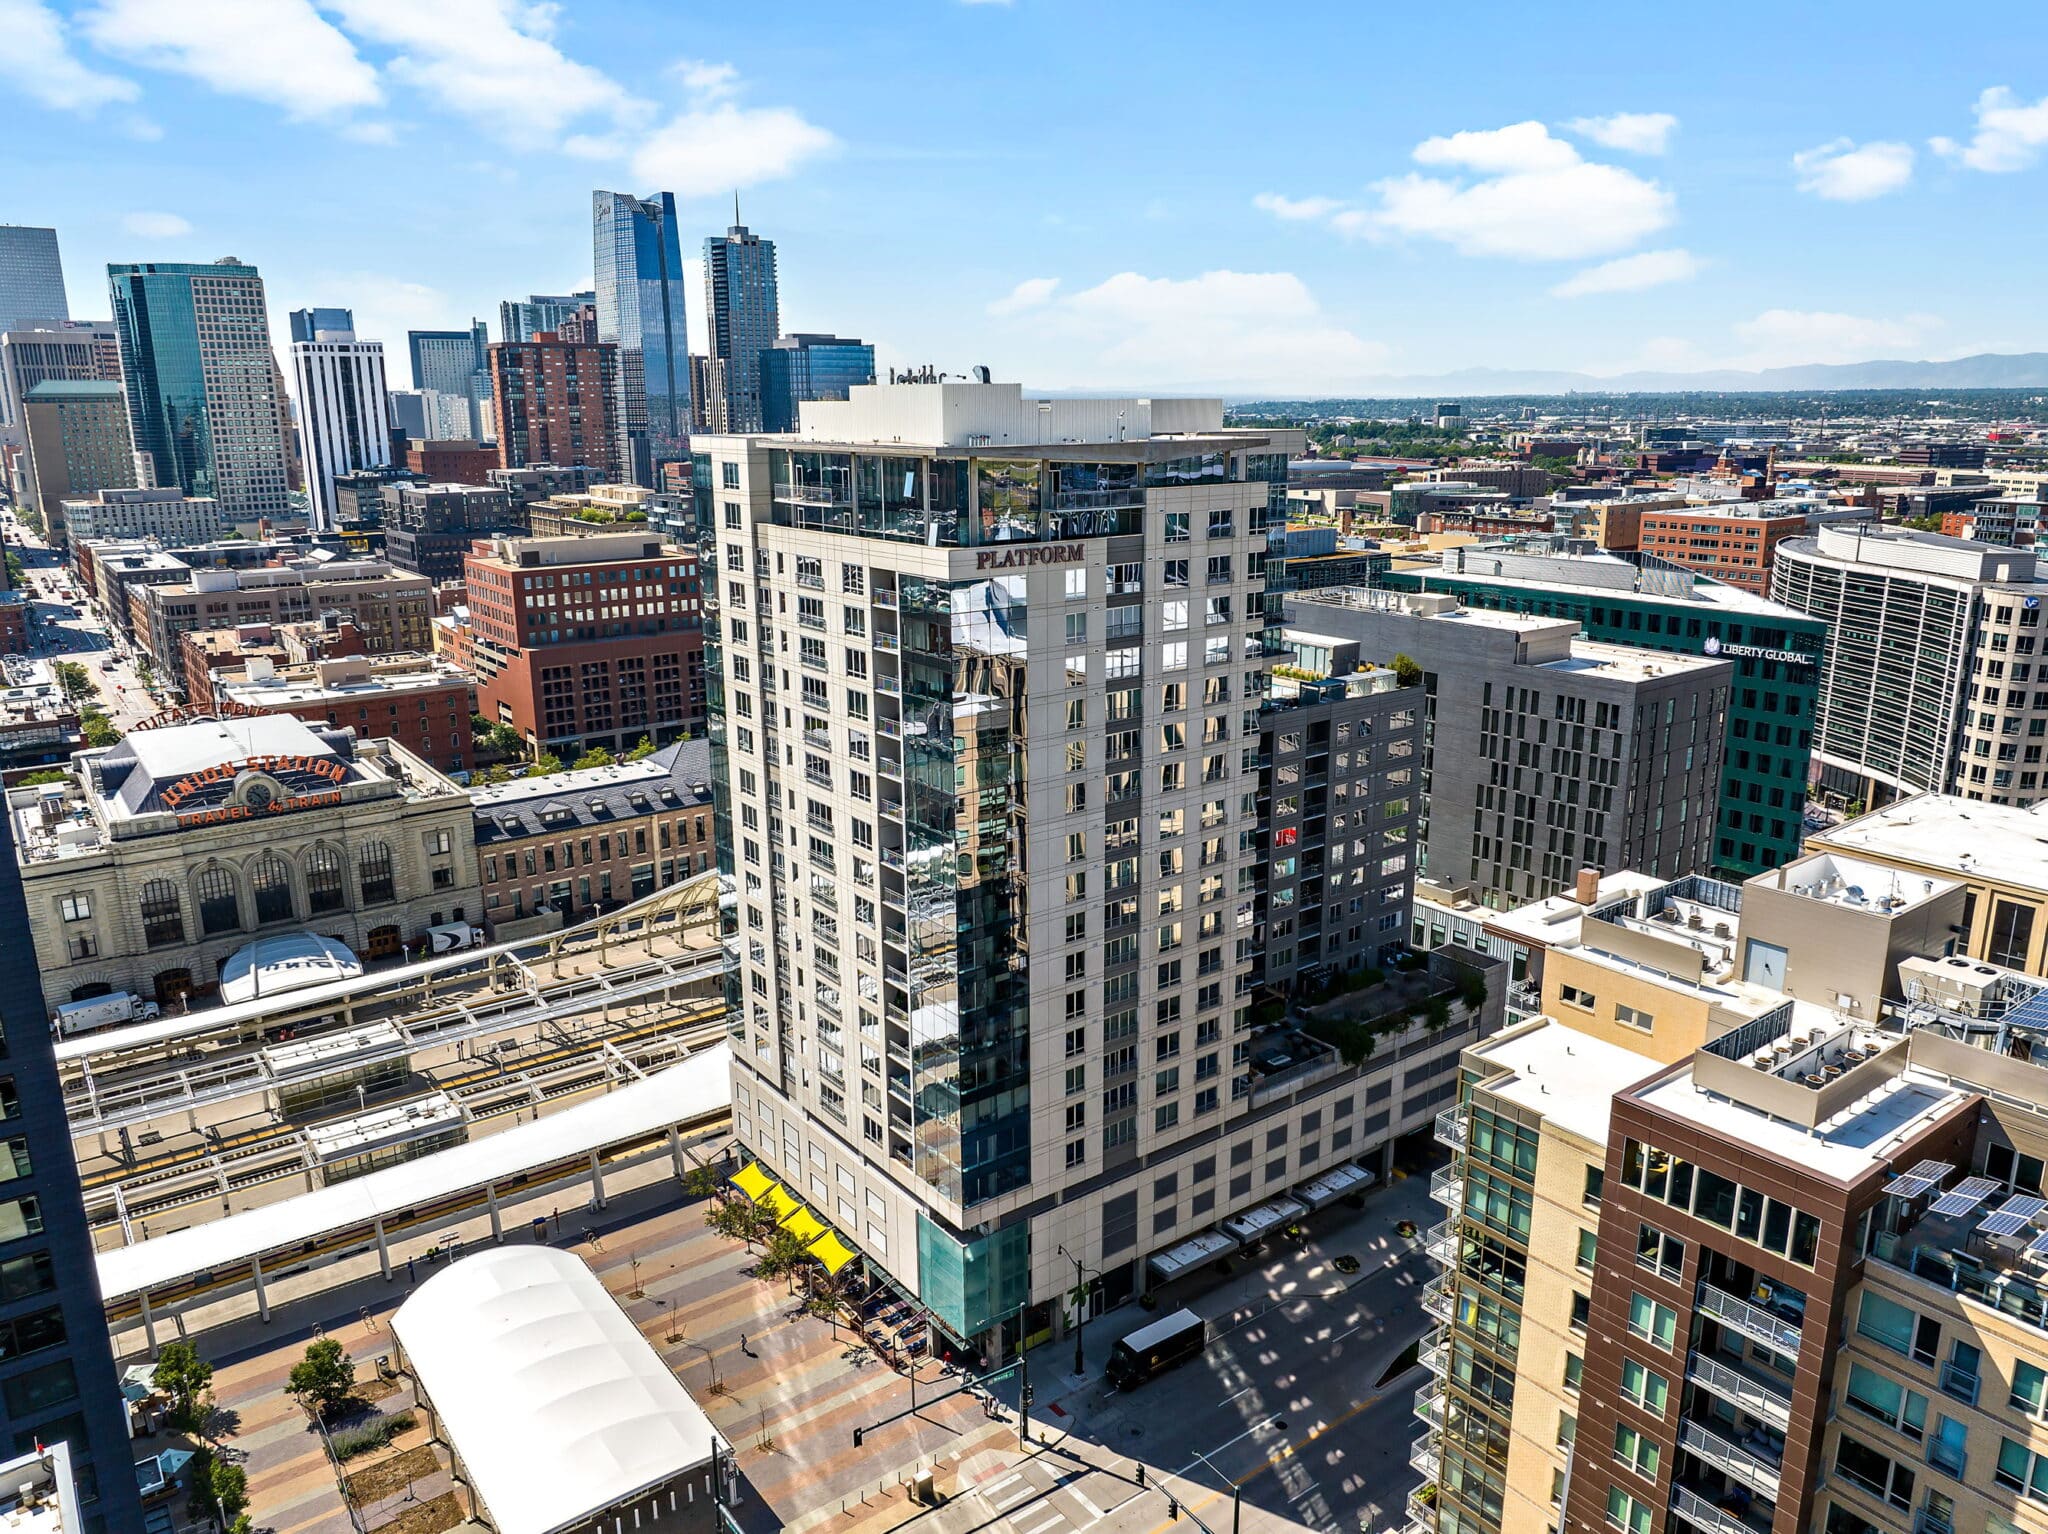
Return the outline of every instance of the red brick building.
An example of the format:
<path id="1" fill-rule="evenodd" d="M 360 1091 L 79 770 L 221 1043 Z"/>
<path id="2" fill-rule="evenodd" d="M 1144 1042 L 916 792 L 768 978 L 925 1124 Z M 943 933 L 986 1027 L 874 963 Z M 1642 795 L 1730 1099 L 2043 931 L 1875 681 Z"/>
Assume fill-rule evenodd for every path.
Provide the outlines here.
<path id="1" fill-rule="evenodd" d="M 1809 512 L 1766 503 L 1742 503 L 1723 506 L 1696 506 L 1645 511 L 1641 516 L 1639 551 L 1693 569 L 1707 576 L 1765 597 L 1769 595 L 1771 565 L 1777 545 L 1786 539 L 1804 535 L 1809 529 Z"/>
<path id="2" fill-rule="evenodd" d="M 579 465 L 600 468 L 608 480 L 619 476 L 618 447 L 613 411 L 613 388 L 618 353 L 614 344 L 565 340 L 553 332 L 540 332 L 530 341 L 494 344 L 489 351 L 499 439 L 499 464 L 510 469 L 532 464 Z"/>
<path id="3" fill-rule="evenodd" d="M 450 483 L 482 486 L 490 483 L 489 473 L 501 466 L 497 447 L 470 440 L 441 440 L 437 441 L 411 441 L 406 451 L 406 468 L 431 483 Z"/>
<path id="4" fill-rule="evenodd" d="M 479 540 L 464 563 L 470 625 L 455 650 L 475 672 L 479 710 L 488 720 L 513 726 L 533 747 L 569 757 L 591 747 L 627 751 L 644 736 L 659 746 L 703 727 L 705 711 L 700 582 L 694 552 L 640 531 L 574 537 Z"/>
<path id="5" fill-rule="evenodd" d="M 443 771 L 467 771 L 475 764 L 470 723 L 472 684 L 467 676 L 430 656 L 409 654 L 373 657 L 357 655 L 279 667 L 266 657 L 252 657 L 241 670 L 217 670 L 211 678 L 218 711 L 236 715 L 289 714 L 311 725 L 353 728 L 360 738 L 391 738 Z"/>

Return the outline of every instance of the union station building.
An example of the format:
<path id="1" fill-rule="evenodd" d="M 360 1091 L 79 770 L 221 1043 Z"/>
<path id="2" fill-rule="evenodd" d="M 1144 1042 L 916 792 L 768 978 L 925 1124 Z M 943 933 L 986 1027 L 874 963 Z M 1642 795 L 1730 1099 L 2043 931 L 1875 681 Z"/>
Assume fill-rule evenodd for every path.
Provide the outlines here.
<path id="1" fill-rule="evenodd" d="M 351 729 L 318 728 L 283 715 L 201 720 L 138 731 L 112 746 L 75 754 L 65 782 L 15 788 L 7 793 L 8 816 L 25 889 L 31 930 L 49 1004 L 127 990 L 170 1007 L 189 995 L 212 996 L 224 962 L 258 935 L 308 930 L 332 938 L 368 961 L 397 956 L 431 926 L 482 919 L 479 875 L 469 795 L 445 774 L 392 740 L 358 740 Z"/>

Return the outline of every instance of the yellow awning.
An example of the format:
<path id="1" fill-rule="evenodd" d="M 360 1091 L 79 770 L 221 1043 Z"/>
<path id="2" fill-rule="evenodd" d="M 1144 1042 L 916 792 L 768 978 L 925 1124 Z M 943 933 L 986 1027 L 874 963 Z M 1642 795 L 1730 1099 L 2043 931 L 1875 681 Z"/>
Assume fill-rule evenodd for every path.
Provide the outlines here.
<path id="1" fill-rule="evenodd" d="M 810 1254 L 820 1262 L 829 1274 L 834 1276 L 857 1255 L 843 1243 L 835 1231 L 827 1230 L 824 1235 L 809 1246 Z"/>
<path id="2" fill-rule="evenodd" d="M 779 1185 L 771 1183 L 764 1191 L 761 1201 L 766 1203 L 774 1212 L 779 1221 L 788 1217 L 790 1213 L 802 1207 L 799 1201 Z"/>
<path id="3" fill-rule="evenodd" d="M 827 1229 L 807 1208 L 799 1206 L 779 1223 L 808 1246 L 819 1235 Z"/>
<path id="4" fill-rule="evenodd" d="M 773 1186 L 773 1181 L 758 1163 L 750 1163 L 730 1181 L 751 1199 L 759 1201 L 768 1188 Z"/>

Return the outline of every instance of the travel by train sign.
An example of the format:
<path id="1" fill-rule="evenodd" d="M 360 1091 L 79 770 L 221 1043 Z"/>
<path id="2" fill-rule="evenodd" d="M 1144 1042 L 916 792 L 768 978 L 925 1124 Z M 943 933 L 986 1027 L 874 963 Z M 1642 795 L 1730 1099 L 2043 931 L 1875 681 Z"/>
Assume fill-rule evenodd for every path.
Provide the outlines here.
<path id="1" fill-rule="evenodd" d="M 341 803 L 340 789 L 349 776 L 346 763 L 331 757 L 266 755 L 225 763 L 185 775 L 166 784 L 159 794 L 164 807 L 177 813 L 181 824 L 194 825 L 249 819 Z"/>

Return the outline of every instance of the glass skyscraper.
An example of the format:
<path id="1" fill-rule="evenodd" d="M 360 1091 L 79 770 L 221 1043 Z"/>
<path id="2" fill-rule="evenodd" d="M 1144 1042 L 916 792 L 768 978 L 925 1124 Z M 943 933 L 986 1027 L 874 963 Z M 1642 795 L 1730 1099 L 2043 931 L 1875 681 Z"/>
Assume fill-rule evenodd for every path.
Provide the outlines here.
<path id="1" fill-rule="evenodd" d="M 875 382 L 873 345 L 858 340 L 814 333 L 796 333 L 778 338 L 761 356 L 763 431 L 778 433 L 796 429 L 800 402 L 847 398 L 850 387 Z"/>
<path id="2" fill-rule="evenodd" d="M 593 193 L 594 263 L 598 340 L 618 347 L 614 408 L 621 472 L 639 485 L 657 486 L 662 465 L 687 461 L 691 413 L 686 301 L 674 194 L 663 192 L 646 199 L 602 190 Z"/>
<path id="3" fill-rule="evenodd" d="M 491 398 L 488 327 L 484 321 L 475 318 L 467 331 L 408 331 L 408 345 L 414 390 L 430 390 L 469 401 L 469 435 L 477 440 L 487 436 L 485 402 Z"/>
<path id="4" fill-rule="evenodd" d="M 597 303 L 594 290 L 566 295 L 531 295 L 524 301 L 504 300 L 500 306 L 500 322 L 501 340 L 508 343 L 531 341 L 537 335 L 544 332 L 558 332 L 562 326 L 575 318 L 582 307 Z"/>
<path id="5" fill-rule="evenodd" d="M 337 307 L 314 307 L 290 312 L 289 319 L 291 340 L 295 343 L 308 343 L 314 341 L 320 332 L 353 332 L 354 324 L 351 309 Z"/>
<path id="6" fill-rule="evenodd" d="M 109 265 L 109 281 L 134 445 L 152 461 L 155 485 L 216 498 L 229 521 L 287 513 L 291 502 L 280 376 L 271 347 L 262 279 L 254 267 L 228 257 L 212 264 L 138 263 Z"/>
<path id="7" fill-rule="evenodd" d="M 32 322 L 62 321 L 70 318 L 60 262 L 56 230 L 49 228 L 0 224 L 0 332 L 24 328 Z"/>
<path id="8" fill-rule="evenodd" d="M 736 221 L 723 237 L 709 237 L 705 243 L 706 306 L 710 356 L 723 363 L 724 395 L 721 409 L 716 403 L 707 414 L 714 430 L 738 433 L 763 431 L 762 354 L 772 346 L 780 332 L 775 242 L 759 238 Z"/>

